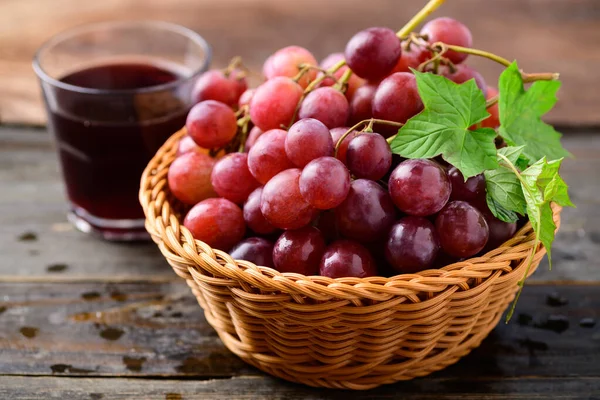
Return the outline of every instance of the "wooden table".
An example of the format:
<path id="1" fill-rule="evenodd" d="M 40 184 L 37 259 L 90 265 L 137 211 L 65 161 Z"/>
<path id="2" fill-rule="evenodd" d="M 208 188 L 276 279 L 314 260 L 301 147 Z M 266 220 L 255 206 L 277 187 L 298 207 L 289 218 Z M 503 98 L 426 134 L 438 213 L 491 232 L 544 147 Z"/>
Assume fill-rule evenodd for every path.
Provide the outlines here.
<path id="1" fill-rule="evenodd" d="M 562 227 L 555 243 L 553 272 L 544 261 L 525 289 L 514 318 L 508 326 L 502 322 L 482 345 L 459 363 L 429 377 L 356 393 L 310 388 L 272 378 L 243 363 L 225 348 L 206 320 L 186 284 L 176 277 L 152 243 L 132 244 L 106 243 L 77 232 L 65 220 L 66 203 L 51 140 L 43 129 L 0 126 L 0 399 L 233 399 L 365 399 L 369 398 L 408 399 L 600 399 L 600 322 L 595 326 L 587 318 L 600 319 L 600 206 L 599 202 L 600 131 L 568 131 L 564 143 L 578 159 L 565 161 L 563 171 L 578 209 L 564 209 Z"/>

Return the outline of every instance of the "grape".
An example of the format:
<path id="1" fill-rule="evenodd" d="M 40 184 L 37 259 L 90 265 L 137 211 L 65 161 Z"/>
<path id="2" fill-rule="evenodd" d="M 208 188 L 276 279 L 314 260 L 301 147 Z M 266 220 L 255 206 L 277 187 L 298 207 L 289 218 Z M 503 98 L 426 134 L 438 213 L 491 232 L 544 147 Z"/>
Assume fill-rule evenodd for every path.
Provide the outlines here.
<path id="1" fill-rule="evenodd" d="M 336 240 L 339 236 L 336 224 L 335 212 L 332 210 L 328 210 L 320 213 L 315 225 L 321 232 L 327 243 Z"/>
<path id="2" fill-rule="evenodd" d="M 259 128 L 255 126 L 250 131 L 246 140 L 245 147 L 245 152 L 249 152 L 252 147 L 256 142 L 259 136 L 263 135 L 263 131 Z"/>
<path id="3" fill-rule="evenodd" d="M 196 82 L 192 92 L 192 97 L 195 103 L 198 103 L 207 100 L 211 100 L 218 101 L 232 107 L 237 104 L 240 94 L 244 91 L 247 86 L 246 79 L 236 74 L 232 73 L 227 77 L 221 70 L 212 70 L 206 72 L 200 76 Z"/>
<path id="4" fill-rule="evenodd" d="M 237 131 L 237 122 L 234 111 L 223 103 L 212 100 L 207 100 L 194 105 L 191 109 L 187 117 L 186 124 L 188 135 L 201 147 L 209 149 L 223 146 L 233 139 Z"/>
<path id="5" fill-rule="evenodd" d="M 218 195 L 231 201 L 238 204 L 243 203 L 247 199 L 249 194 L 259 186 L 259 182 L 256 181 L 248 169 L 248 155 L 245 153 L 230 153 L 215 163 L 211 176 L 211 182 L 214 189 Z"/>
<path id="6" fill-rule="evenodd" d="M 338 240 L 329 245 L 322 256 L 320 263 L 320 275 L 332 278 L 340 278 L 349 277 L 364 278 L 378 275 L 375 261 L 367 248 L 356 242 L 351 240 Z"/>
<path id="7" fill-rule="evenodd" d="M 182 155 L 174 160 L 169 168 L 167 177 L 170 190 L 175 197 L 182 202 L 189 205 L 193 205 L 208 198 L 217 196 L 211 183 L 210 175 L 216 162 L 209 155 L 196 152 L 190 152 Z"/>
<path id="8" fill-rule="evenodd" d="M 302 64 L 317 66 L 317 62 L 313 55 L 306 49 L 298 46 L 289 46 L 279 50 L 272 55 L 264 64 L 263 71 L 268 80 L 277 77 L 287 77 L 292 78 L 296 76 L 300 70 L 299 66 Z M 306 88 L 310 82 L 315 79 L 317 73 L 317 69 L 310 69 L 299 79 L 298 83 L 302 88 Z"/>
<path id="9" fill-rule="evenodd" d="M 316 214 L 316 210 L 307 202 L 303 198 L 300 192 L 299 185 L 299 180 L 301 172 L 299 169 L 288 169 L 276 175 L 264 186 L 261 201 L 260 209 L 265 218 L 273 225 L 282 229 L 297 229 L 302 227 L 308 225 Z"/>
<path id="10" fill-rule="evenodd" d="M 285 140 L 287 132 L 280 129 L 274 129 L 265 132 L 260 135 L 248 153 L 248 166 L 251 173 L 259 183 L 265 184 L 274 176 L 278 173 L 294 166 L 289 160 L 285 152 Z"/>
<path id="11" fill-rule="evenodd" d="M 498 102 L 492 106 L 486 109 L 492 115 L 481 122 L 482 127 L 487 127 L 495 129 L 500 125 L 499 119 L 499 115 Z M 487 86 L 486 95 L 486 100 L 490 100 L 490 99 L 498 94 L 498 90 L 492 87 Z"/>
<path id="12" fill-rule="evenodd" d="M 388 184 L 388 188 L 392 199 L 395 205 L 402 211 L 410 215 L 419 216 L 426 216 L 434 214 L 442 209 L 449 199 L 451 192 L 451 185 L 447 175 L 443 168 L 436 163 L 432 161 L 424 159 L 411 159 L 402 162 L 395 168 L 390 177 Z"/>
<path id="13" fill-rule="evenodd" d="M 485 204 L 486 190 L 486 186 L 485 177 L 481 174 L 469 178 L 465 181 L 461 172 L 455 167 L 451 167 L 448 173 L 452 188 L 450 199 L 453 200 L 461 200 L 473 203 L 481 203 Z"/>
<path id="14" fill-rule="evenodd" d="M 430 43 L 441 42 L 451 45 L 454 45 L 464 47 L 472 47 L 472 36 L 470 31 L 465 25 L 454 19 L 446 17 L 433 19 L 426 24 L 425 24 L 420 33 L 423 35 L 427 35 Z M 468 54 L 455 52 L 456 51 L 449 50 L 443 55 L 455 64 L 459 64 L 467 58 Z"/>
<path id="15" fill-rule="evenodd" d="M 313 118 L 319 120 L 330 129 L 344 125 L 348 119 L 349 107 L 346 97 L 338 90 L 331 87 L 321 87 L 309 93 L 302 102 L 298 114 L 298 118 Z"/>
<path id="16" fill-rule="evenodd" d="M 377 133 L 370 133 L 366 132 L 357 136 L 350 141 L 347 152 L 347 166 L 355 177 L 375 180 L 379 180 L 387 173 L 390 168 L 392 160 L 392 153 L 389 145 L 383 136 Z"/>
<path id="17" fill-rule="evenodd" d="M 489 234 L 489 230 L 487 222 L 481 212 L 471 205 L 463 201 L 454 201 L 447 204 L 444 208 L 438 215 L 435 221 L 435 226 L 439 236 L 441 245 L 444 251 L 452 256 L 459 257 L 469 257 L 474 255 L 483 249 L 488 240 Z"/>
<path id="18" fill-rule="evenodd" d="M 211 198 L 202 201 L 191 208 L 184 219 L 184 226 L 189 229 L 195 239 L 202 241 L 214 248 L 226 251 L 241 240 L 245 233 L 245 224 L 241 209 L 229 200 L 221 198 Z"/>
<path id="19" fill-rule="evenodd" d="M 353 138 L 359 134 L 356 130 L 347 135 L 346 137 L 342 142 L 338 148 L 336 158 L 340 160 L 342 163 L 346 164 L 346 158 L 348 146 L 350 142 Z M 331 137 L 333 142 L 334 148 L 339 140 L 350 128 L 344 127 L 338 127 L 330 130 Z"/>
<path id="20" fill-rule="evenodd" d="M 254 94 L 256 90 L 257 89 L 246 89 L 240 96 L 238 103 L 239 108 L 240 108 L 246 105 L 249 105 Z"/>
<path id="21" fill-rule="evenodd" d="M 303 93 L 302 88 L 290 78 L 282 77 L 275 77 L 260 85 L 256 90 L 250 102 L 250 114 L 252 122 L 257 126 L 264 131 L 279 128 L 290 124 L 294 115 L 297 105 L 301 98 Z"/>
<path id="22" fill-rule="evenodd" d="M 240 242 L 231 249 L 230 254 L 233 259 L 238 260 L 244 260 L 249 261 L 259 266 L 263 266 L 271 268 L 274 268 L 273 257 L 272 255 L 274 246 L 273 243 L 266 239 L 258 237 L 250 237 Z"/>
<path id="23" fill-rule="evenodd" d="M 185 135 L 179 141 L 177 150 L 176 155 L 179 156 L 186 153 L 191 152 L 199 152 L 207 154 L 208 150 L 199 147 L 189 135 Z"/>
<path id="24" fill-rule="evenodd" d="M 239 100 L 242 95 L 248 90 L 248 85 L 247 81 L 245 77 L 247 73 L 235 67 L 229 74 L 229 79 L 233 79 L 235 83 L 236 93 L 236 102 L 232 107 L 239 104 Z"/>
<path id="25" fill-rule="evenodd" d="M 476 84 L 483 93 L 486 93 L 487 89 L 487 85 L 482 75 L 474 69 L 465 64 L 461 64 L 456 66 L 456 70 L 453 74 L 448 67 L 441 67 L 440 70 L 441 74 L 456 83 L 461 84 L 471 79 L 474 79 Z"/>
<path id="26" fill-rule="evenodd" d="M 355 74 L 352 74 L 347 81 L 347 88 L 345 94 L 346 98 L 350 101 L 357 89 L 364 85 L 366 82 Z M 326 70 L 332 67 L 336 64 L 344 59 L 344 53 L 332 53 L 321 61 L 320 67 Z M 348 69 L 348 66 L 343 66 L 332 75 L 339 80 Z M 321 86 L 332 86 L 337 82 L 331 78 L 326 78 L 322 81 Z M 318 76 L 324 75 L 323 73 L 319 73 Z"/>
<path id="27" fill-rule="evenodd" d="M 349 117 L 348 121 L 352 126 L 360 122 L 373 117 L 372 106 L 374 96 L 378 85 L 369 83 L 358 88 L 351 99 L 349 105 Z"/>
<path id="28" fill-rule="evenodd" d="M 346 198 L 342 204 L 335 209 L 336 221 L 339 231 L 345 237 L 363 242 L 372 242 L 384 238 L 395 219 L 396 215 L 396 211 L 388 193 L 383 188 L 373 181 L 362 179 L 356 179 L 351 184 L 351 188 Z"/>
<path id="29" fill-rule="evenodd" d="M 372 81 L 378 81 L 382 79 L 391 72 L 401 55 L 401 43 L 395 32 L 388 28 L 380 27 L 372 27 L 359 32 L 352 37 L 345 48 L 345 55 L 347 63 L 351 70 L 360 77 Z"/>
<path id="30" fill-rule="evenodd" d="M 495 217 L 489 212 L 482 212 L 488 225 L 489 233 L 489 238 L 487 243 L 483 250 L 485 252 L 495 249 L 514 236 L 517 230 L 517 222 L 508 223 L 510 222 L 505 222 Z"/>
<path id="31" fill-rule="evenodd" d="M 308 226 L 303 228 L 284 232 L 276 242 L 273 251 L 273 259 L 276 269 L 280 272 L 291 272 L 311 276 L 318 275 L 319 263 L 326 247 L 324 239 L 320 231 L 312 226 Z"/>
<path id="32" fill-rule="evenodd" d="M 440 248 L 440 244 L 438 236 L 434 226 L 430 221 L 422 217 L 406 216 L 393 225 L 388 236 L 385 249 L 385 254 L 387 260 L 398 273 L 413 273 L 430 268 L 435 260 Z"/>
<path id="33" fill-rule="evenodd" d="M 396 65 L 392 71 L 392 73 L 401 72 L 411 72 L 410 68 L 416 69 L 424 62 L 431 58 L 431 52 L 425 49 L 424 49 L 414 45 L 407 49 L 404 45 L 403 47 L 401 56 Z"/>
<path id="34" fill-rule="evenodd" d="M 372 108 L 373 116 L 378 119 L 390 120 L 397 122 L 404 123 L 410 118 L 422 111 L 424 107 L 417 89 L 416 80 L 414 75 L 410 73 L 399 72 L 391 75 L 382 81 L 376 91 L 373 100 Z M 390 128 L 390 130 L 397 132 L 398 128 Z"/>
<path id="35" fill-rule="evenodd" d="M 254 232 L 258 234 L 269 234 L 277 231 L 277 228 L 267 221 L 260 209 L 261 197 L 263 191 L 263 187 L 259 187 L 250 194 L 243 208 L 243 217 L 248 227 Z"/>
<path id="36" fill-rule="evenodd" d="M 299 181 L 299 185 L 300 191 L 304 199 L 312 206 L 316 208 L 325 210 L 335 208 L 344 201 L 350 189 L 350 175 L 345 165 L 340 161 L 333 157 L 322 157 L 311 161 L 304 169 L 301 174 Z"/>
<path id="37" fill-rule="evenodd" d="M 329 130 L 322 122 L 312 118 L 301 119 L 290 127 L 285 139 L 285 150 L 289 160 L 298 167 L 303 167 L 316 158 L 333 155 L 334 147 Z"/>

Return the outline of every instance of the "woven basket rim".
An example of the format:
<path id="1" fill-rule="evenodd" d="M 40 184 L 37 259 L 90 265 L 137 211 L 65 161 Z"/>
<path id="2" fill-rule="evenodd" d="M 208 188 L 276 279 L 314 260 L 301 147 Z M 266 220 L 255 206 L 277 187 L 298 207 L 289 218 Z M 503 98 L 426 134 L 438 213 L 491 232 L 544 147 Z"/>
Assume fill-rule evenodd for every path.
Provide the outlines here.
<path id="1" fill-rule="evenodd" d="M 206 267 L 207 271 L 215 276 L 215 282 L 228 286 L 220 277 L 225 277 L 252 284 L 259 282 L 275 291 L 292 292 L 318 298 L 315 285 L 322 290 L 328 288 L 333 290 L 325 297 L 357 298 L 372 297 L 364 293 L 376 292 L 388 299 L 391 294 L 409 296 L 421 292 L 443 292 L 450 286 L 473 288 L 466 281 L 473 279 L 485 280 L 498 272 L 502 275 L 514 274 L 525 268 L 533 250 L 534 235 L 532 226 L 529 221 L 510 239 L 498 247 L 480 256 L 453 263 L 437 269 L 430 269 L 410 274 L 400 274 L 389 277 L 378 276 L 363 278 L 332 278 L 321 276 L 307 276 L 295 273 L 282 273 L 270 267 L 260 266 L 248 261 L 234 259 L 226 252 L 211 248 L 208 244 L 193 238 L 192 234 L 175 216 L 167 195 L 166 173 L 175 156 L 179 140 L 187 133 L 183 127 L 168 139 L 149 162 L 142 175 L 139 196 L 146 218 L 146 228 L 165 256 L 169 252 L 173 257 L 169 262 L 178 273 L 176 264 L 182 267 L 180 272 L 187 276 L 202 273 L 197 269 L 201 262 Z M 559 228 L 561 207 L 553 203 L 554 222 Z M 540 260 L 547 251 L 541 243 L 533 257 L 535 262 Z M 522 253 L 523 261 L 516 267 L 510 267 L 510 261 L 515 259 L 515 253 Z M 346 291 L 348 296 L 339 294 Z"/>

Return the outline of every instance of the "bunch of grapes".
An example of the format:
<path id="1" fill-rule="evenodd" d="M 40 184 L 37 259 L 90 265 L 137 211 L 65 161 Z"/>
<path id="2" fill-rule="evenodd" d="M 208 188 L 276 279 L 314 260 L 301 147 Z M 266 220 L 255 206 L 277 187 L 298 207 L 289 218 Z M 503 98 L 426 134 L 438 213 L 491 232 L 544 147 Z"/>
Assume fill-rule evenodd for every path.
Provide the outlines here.
<path id="1" fill-rule="evenodd" d="M 485 177 L 479 175 L 465 180 L 459 170 L 440 159 L 403 159 L 393 154 L 387 140 L 406 121 L 424 109 L 411 68 L 443 75 L 458 84 L 473 78 L 489 99 L 498 92 L 487 85 L 479 73 L 465 64 L 466 54 L 445 50 L 438 43 L 469 47 L 472 41 L 469 29 L 452 18 L 439 18 L 428 22 L 420 33 L 401 39 L 391 29 L 378 27 L 363 30 L 350 39 L 343 53 L 330 54 L 319 64 L 309 50 L 296 46 L 285 47 L 269 57 L 262 68 L 266 81 L 256 88 L 248 89 L 243 69 L 237 62 L 223 71 L 209 71 L 198 80 L 194 94 L 197 103 L 190 111 L 186 125 L 188 135 L 180 141 L 177 158 L 169 169 L 168 182 L 172 195 L 191 207 L 183 222 L 195 238 L 231 254 L 236 259 L 249 261 L 285 272 L 333 277 L 361 277 L 412 273 L 476 255 L 495 247 L 514 235 L 517 224 L 502 222 L 493 216 L 486 203 Z M 493 128 L 498 126 L 497 109 L 489 108 L 491 116 L 481 124 Z"/>

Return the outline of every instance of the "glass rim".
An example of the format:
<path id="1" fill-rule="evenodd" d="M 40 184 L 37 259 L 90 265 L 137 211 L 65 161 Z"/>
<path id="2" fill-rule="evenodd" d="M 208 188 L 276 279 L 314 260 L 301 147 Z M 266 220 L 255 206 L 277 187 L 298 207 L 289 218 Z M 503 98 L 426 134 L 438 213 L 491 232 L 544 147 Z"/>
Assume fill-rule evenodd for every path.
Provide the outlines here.
<path id="1" fill-rule="evenodd" d="M 182 84 L 195 78 L 206 70 L 212 59 L 212 49 L 206 40 L 199 34 L 191 29 L 181 25 L 164 21 L 144 20 L 132 20 L 130 21 L 110 21 L 90 23 L 86 23 L 63 31 L 56 34 L 44 42 L 37 50 L 34 55 L 32 63 L 33 68 L 39 79 L 61 89 L 84 94 L 98 94 L 102 95 L 119 94 L 132 94 L 157 92 L 172 89 Z M 188 77 L 181 77 L 169 82 L 146 87 L 131 89 L 101 89 L 84 87 L 63 82 L 49 75 L 44 69 L 41 64 L 40 58 L 42 53 L 51 47 L 65 40 L 76 36 L 86 31 L 104 27 L 127 26 L 135 27 L 136 25 L 142 27 L 153 27 L 171 31 L 186 37 L 200 46 L 203 50 L 205 54 L 205 59 L 201 66 L 193 71 Z"/>

